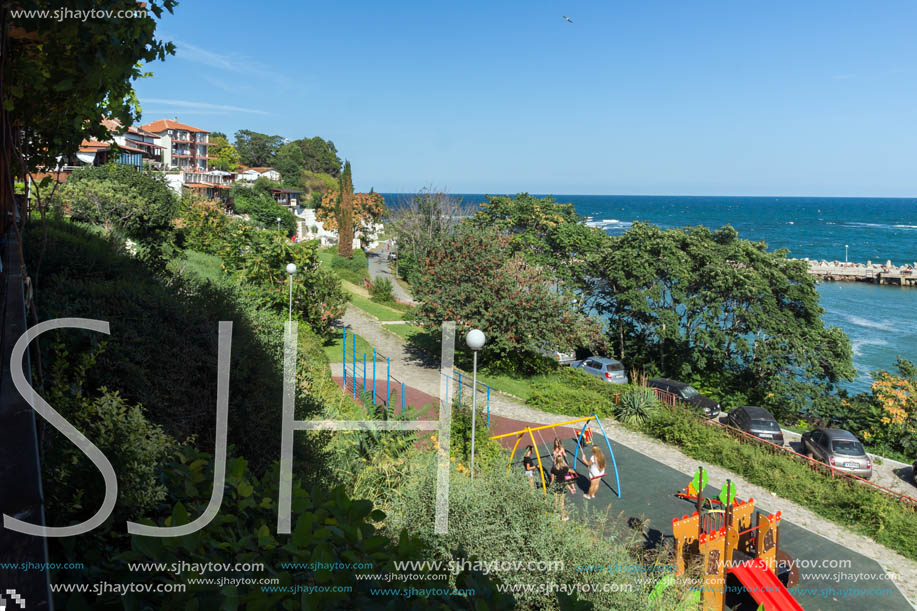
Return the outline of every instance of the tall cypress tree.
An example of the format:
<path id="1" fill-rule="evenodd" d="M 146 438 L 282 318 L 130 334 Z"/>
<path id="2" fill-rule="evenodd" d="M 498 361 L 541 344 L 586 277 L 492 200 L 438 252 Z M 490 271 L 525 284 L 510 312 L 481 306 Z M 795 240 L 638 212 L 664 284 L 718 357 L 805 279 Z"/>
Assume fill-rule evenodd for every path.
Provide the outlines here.
<path id="1" fill-rule="evenodd" d="M 338 253 L 340 257 L 352 258 L 353 252 L 353 239 L 354 235 L 353 220 L 353 188 L 350 162 L 346 160 L 340 179 L 340 197 L 338 228 L 339 226 L 339 234 Z"/>

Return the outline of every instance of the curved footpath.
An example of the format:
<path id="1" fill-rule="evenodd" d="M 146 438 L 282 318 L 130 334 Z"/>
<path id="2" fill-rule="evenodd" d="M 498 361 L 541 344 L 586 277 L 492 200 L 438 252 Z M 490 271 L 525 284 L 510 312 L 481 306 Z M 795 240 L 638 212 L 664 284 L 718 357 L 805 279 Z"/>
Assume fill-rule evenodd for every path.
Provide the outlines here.
<path id="1" fill-rule="evenodd" d="M 917 604 L 917 563 L 865 537 L 827 520 L 791 501 L 775 496 L 768 490 L 745 481 L 742 477 L 714 465 L 705 465 L 710 475 L 711 484 L 731 479 L 745 498 L 755 498 L 760 506 L 770 511 L 781 510 L 784 520 L 826 539 L 825 544 L 832 542 L 874 561 L 888 573 L 897 577 L 893 580 L 849 582 L 841 587 L 872 588 L 897 588 L 913 605 Z M 384 329 L 380 322 L 357 308 L 349 306 L 341 321 L 343 325 L 357 333 L 380 352 L 391 359 L 392 375 L 417 389 L 434 396 L 439 396 L 439 363 L 424 353 L 413 353 L 401 338 Z M 697 470 L 698 462 L 673 447 L 622 426 L 612 419 L 604 418 L 602 422 L 610 438 L 620 445 L 685 475 L 683 487 Z M 575 417 L 544 413 L 522 404 L 519 400 L 494 391 L 491 396 L 491 414 L 515 420 L 548 424 L 564 422 Z M 901 609 L 901 605 L 887 606 L 881 597 L 874 597 L 864 609 Z M 626 469 L 621 471 L 622 485 L 626 496 L 628 487 L 633 491 L 636 483 L 628 480 Z M 342 364 L 331 364 L 332 375 L 341 376 Z M 824 609 L 832 608 L 831 598 L 827 598 Z M 824 568 L 823 572 L 835 572 L 839 570 Z M 858 572 L 856 567 L 841 572 Z M 685 504 L 684 513 L 690 512 L 690 506 Z"/>
<path id="2" fill-rule="evenodd" d="M 375 281 L 379 277 L 387 278 L 392 284 L 394 295 L 399 301 L 413 305 L 417 304 L 400 283 L 398 283 L 391 271 L 387 258 L 388 252 L 388 248 L 391 244 L 391 239 L 382 243 L 374 250 L 366 253 L 367 258 L 368 268 L 371 280 Z"/>

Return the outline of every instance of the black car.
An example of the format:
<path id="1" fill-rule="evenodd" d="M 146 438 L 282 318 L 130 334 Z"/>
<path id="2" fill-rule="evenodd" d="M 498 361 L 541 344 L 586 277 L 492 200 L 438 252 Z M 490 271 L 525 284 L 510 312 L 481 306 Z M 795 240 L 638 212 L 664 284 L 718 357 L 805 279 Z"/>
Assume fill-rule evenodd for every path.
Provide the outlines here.
<path id="1" fill-rule="evenodd" d="M 690 405 L 699 411 L 703 409 L 703 413 L 709 418 L 712 418 L 718 415 L 721 409 L 719 403 L 703 395 L 689 384 L 665 378 L 655 378 L 648 381 L 648 386 L 672 393 L 682 401 Z"/>
<path id="2" fill-rule="evenodd" d="M 727 424 L 761 439 L 783 446 L 785 442 L 781 428 L 770 412 L 762 408 L 754 406 L 744 406 L 731 411 L 727 417 Z"/>

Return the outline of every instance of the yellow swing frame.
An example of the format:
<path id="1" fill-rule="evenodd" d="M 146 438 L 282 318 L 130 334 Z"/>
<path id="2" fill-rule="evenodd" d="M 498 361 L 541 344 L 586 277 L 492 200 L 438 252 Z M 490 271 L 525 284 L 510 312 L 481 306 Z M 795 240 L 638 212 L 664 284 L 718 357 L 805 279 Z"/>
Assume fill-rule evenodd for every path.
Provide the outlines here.
<path id="1" fill-rule="evenodd" d="M 620 489 L 620 481 L 618 478 L 616 462 L 610 444 L 600 421 L 596 415 L 584 417 L 555 424 L 535 427 L 527 427 L 521 430 L 490 437 L 491 440 L 498 440 L 516 435 L 518 436 L 512 450 L 507 469 L 507 475 L 512 466 L 514 456 L 521 440 L 527 433 L 532 441 L 532 445 L 536 450 L 536 456 L 540 470 L 543 489 L 544 493 L 547 494 L 547 488 L 543 465 L 537 450 L 538 445 L 532 432 L 560 427 L 582 422 L 588 422 L 584 425 L 577 441 L 577 452 L 584 432 L 589 421 L 595 420 L 601 429 L 609 451 L 610 458 L 614 467 L 616 482 L 618 488 L 616 492 L 619 498 L 621 496 Z M 575 462 L 576 453 L 574 456 L 574 464 Z"/>

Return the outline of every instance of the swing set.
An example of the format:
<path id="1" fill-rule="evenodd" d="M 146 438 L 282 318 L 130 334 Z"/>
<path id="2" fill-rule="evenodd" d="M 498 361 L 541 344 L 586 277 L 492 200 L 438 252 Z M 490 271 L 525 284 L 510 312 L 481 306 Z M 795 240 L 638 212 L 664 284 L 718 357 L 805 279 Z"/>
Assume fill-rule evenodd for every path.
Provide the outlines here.
<path id="1" fill-rule="evenodd" d="M 537 448 L 538 444 L 533 433 L 538 432 L 542 445 L 546 445 L 540 431 L 583 422 L 582 428 L 578 436 L 571 469 L 575 471 L 577 455 L 584 436 L 588 430 L 587 443 L 591 440 L 591 431 L 587 428 L 593 420 L 597 423 L 605 440 L 609 458 L 614 470 L 617 496 L 621 498 L 621 487 L 614 455 L 606 433 L 597 415 L 593 415 L 588 417 L 580 418 L 555 424 L 532 427 L 527 427 L 521 430 L 490 437 L 493 441 L 517 435 L 517 438 L 510 456 L 507 474 L 512 466 L 515 453 L 521 441 L 527 434 L 531 439 L 533 447 Z M 536 456 L 538 463 L 544 492 L 547 493 L 547 486 L 540 454 L 536 451 Z"/>

